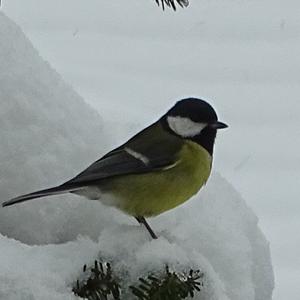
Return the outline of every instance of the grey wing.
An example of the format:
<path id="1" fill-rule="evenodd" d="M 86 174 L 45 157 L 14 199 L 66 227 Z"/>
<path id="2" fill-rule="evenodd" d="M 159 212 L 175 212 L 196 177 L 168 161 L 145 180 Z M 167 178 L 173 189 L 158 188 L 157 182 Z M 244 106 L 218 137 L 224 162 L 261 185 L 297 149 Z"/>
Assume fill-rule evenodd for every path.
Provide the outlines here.
<path id="1" fill-rule="evenodd" d="M 157 170 L 167 169 L 173 166 L 177 159 L 177 153 L 175 147 L 171 147 L 172 151 L 166 152 L 161 142 L 159 143 L 151 144 L 151 148 L 148 152 L 144 149 L 136 149 L 139 147 L 131 147 L 130 143 L 124 145 L 112 151 L 97 161 L 92 164 L 86 169 L 75 177 L 64 184 L 64 186 L 71 186 L 75 187 L 87 185 L 91 185 L 103 179 L 121 175 L 130 174 L 146 173 Z"/>
<path id="2" fill-rule="evenodd" d="M 123 149 L 113 152 L 90 165 L 89 167 L 72 179 L 66 183 L 70 184 L 83 183 L 91 183 L 91 182 L 114 176 L 131 173 L 137 173 L 146 172 L 151 169 L 141 161 L 133 157 Z"/>
<path id="3" fill-rule="evenodd" d="M 103 157 L 89 166 L 89 167 L 72 179 L 59 186 L 44 190 L 38 191 L 17 197 L 3 203 L 2 206 L 7 206 L 37 198 L 75 191 L 85 186 L 96 184 L 103 179 L 126 174 L 148 173 L 152 171 L 172 168 L 178 162 L 178 153 L 182 145 L 180 139 L 174 136 L 166 134 L 161 129 L 159 124 L 155 123 L 139 133 L 123 145 L 107 154 Z"/>

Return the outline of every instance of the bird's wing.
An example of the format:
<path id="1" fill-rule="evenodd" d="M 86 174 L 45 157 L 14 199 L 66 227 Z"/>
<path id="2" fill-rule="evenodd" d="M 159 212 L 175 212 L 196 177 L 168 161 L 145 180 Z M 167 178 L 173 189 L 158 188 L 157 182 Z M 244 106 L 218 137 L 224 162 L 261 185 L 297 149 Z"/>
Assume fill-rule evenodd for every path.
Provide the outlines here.
<path id="1" fill-rule="evenodd" d="M 160 123 L 155 123 L 139 133 L 123 145 L 110 152 L 97 161 L 90 165 L 88 168 L 72 179 L 59 186 L 19 196 L 3 203 L 2 206 L 8 206 L 37 198 L 76 191 L 82 187 L 95 184 L 103 179 L 121 175 L 130 174 L 144 173 L 171 168 L 177 164 L 178 160 L 178 153 L 182 146 L 182 140 L 162 130 Z"/>
<path id="2" fill-rule="evenodd" d="M 170 168 L 175 165 L 178 158 L 178 153 L 182 145 L 182 141 L 178 137 L 168 134 L 161 129 L 159 124 L 155 123 L 136 135 L 130 140 L 121 146 L 110 152 L 100 159 L 92 164 L 86 169 L 75 177 L 64 184 L 67 186 L 80 186 L 93 184 L 103 179 L 121 175 L 130 174 L 145 173 Z"/>

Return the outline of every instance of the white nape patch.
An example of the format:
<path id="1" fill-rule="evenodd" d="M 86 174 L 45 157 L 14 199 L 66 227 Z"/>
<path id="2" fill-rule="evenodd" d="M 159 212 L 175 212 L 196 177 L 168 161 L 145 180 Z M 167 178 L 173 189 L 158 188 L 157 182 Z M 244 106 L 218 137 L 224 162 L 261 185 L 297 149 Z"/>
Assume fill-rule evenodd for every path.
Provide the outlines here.
<path id="1" fill-rule="evenodd" d="M 191 120 L 191 119 L 178 116 L 168 116 L 167 119 L 168 124 L 171 130 L 175 132 L 177 134 L 183 137 L 192 137 L 197 135 L 208 125 L 205 123 L 198 123 Z"/>
<path id="2" fill-rule="evenodd" d="M 141 161 L 146 165 L 150 164 L 149 163 L 149 159 L 144 155 L 131 149 L 127 147 L 125 147 L 125 150 L 128 154 Z"/>

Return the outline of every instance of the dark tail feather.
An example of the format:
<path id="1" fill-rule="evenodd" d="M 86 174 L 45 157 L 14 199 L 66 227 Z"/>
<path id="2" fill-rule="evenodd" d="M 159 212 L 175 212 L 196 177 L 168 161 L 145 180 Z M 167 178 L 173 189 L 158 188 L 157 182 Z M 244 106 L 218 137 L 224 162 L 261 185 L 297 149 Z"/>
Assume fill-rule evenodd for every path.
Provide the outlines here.
<path id="1" fill-rule="evenodd" d="M 49 196 L 61 194 L 73 191 L 79 189 L 77 188 L 71 188 L 63 185 L 59 186 L 42 190 L 27 194 L 19 196 L 10 200 L 3 202 L 2 205 L 3 207 L 8 206 L 10 206 L 19 203 L 33 199 Z"/>

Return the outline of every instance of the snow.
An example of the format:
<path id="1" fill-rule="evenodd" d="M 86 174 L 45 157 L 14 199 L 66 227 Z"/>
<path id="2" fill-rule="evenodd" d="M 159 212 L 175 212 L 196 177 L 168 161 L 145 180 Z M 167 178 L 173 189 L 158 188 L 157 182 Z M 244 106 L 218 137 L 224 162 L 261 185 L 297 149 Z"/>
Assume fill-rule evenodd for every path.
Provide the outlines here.
<path id="1" fill-rule="evenodd" d="M 126 229 L 126 233 L 118 228 L 112 231 L 111 228 L 106 227 L 100 237 L 99 242 L 102 256 L 108 259 L 113 257 L 119 267 L 134 266 L 132 272 L 135 278 L 140 274 L 160 268 L 163 263 L 167 263 L 175 269 L 184 269 L 188 266 L 197 266 L 208 275 L 208 284 L 199 299 L 271 299 L 273 284 L 273 277 L 268 244 L 257 225 L 257 219 L 238 194 L 226 180 L 217 174 L 213 174 L 205 190 L 197 197 L 181 207 L 154 219 L 149 219 L 152 226 L 157 230 L 160 237 L 158 241 L 145 242 L 144 232 L 140 228 L 136 228 L 135 233 Z M 127 234 L 134 235 L 129 239 Z"/>
<path id="2" fill-rule="evenodd" d="M 100 257 L 112 262 L 118 272 L 129 271 L 131 282 L 147 272 L 161 268 L 166 262 L 175 270 L 184 270 L 190 267 L 199 268 L 205 273 L 204 290 L 195 298 L 203 300 L 226 299 L 264 300 L 271 299 L 274 284 L 269 245 L 258 226 L 258 219 L 231 185 L 215 172 L 203 191 L 192 200 L 180 207 L 151 220 L 151 224 L 160 238 L 152 241 L 147 232 L 132 219 L 114 209 L 106 207 L 95 201 L 88 201 L 79 197 L 66 195 L 48 199 L 38 200 L 7 208 L 0 209 L 0 266 L 0 298 L 10 300 L 75 299 L 71 292 L 72 285 L 80 275 L 82 266 Z M 1 202 L 19 194 L 57 184 L 78 172 L 107 151 L 107 144 L 111 143 L 111 138 L 105 135 L 101 117 L 41 58 L 17 25 L 0 12 L 0 99 L 1 103 L 0 134 L 1 139 L 0 150 L 0 196 Z"/>
<path id="3" fill-rule="evenodd" d="M 0 148 L 1 174 L 0 187 L 2 200 L 39 188 L 57 184 L 77 172 L 97 158 L 102 149 L 102 140 L 105 136 L 102 131 L 102 121 L 99 115 L 90 107 L 68 86 L 62 81 L 61 77 L 42 60 L 18 27 L 1 13 L 0 24 L 0 34 L 1 38 L 0 53 L 0 97 L 1 101 L 0 120 L 0 129 L 1 143 Z M 47 206 L 36 203 L 33 207 L 13 208 L 15 209 L 0 212 L 1 216 L 0 220 L 1 232 L 27 242 L 39 243 L 52 241 L 50 229 L 33 235 L 27 234 L 37 227 L 46 229 L 48 225 L 43 221 L 43 216 L 53 205 Z M 22 212 L 23 220 L 21 227 L 16 221 L 16 217 Z M 58 210 L 53 210 L 54 218 Z M 33 217 L 39 213 L 39 217 Z"/>

